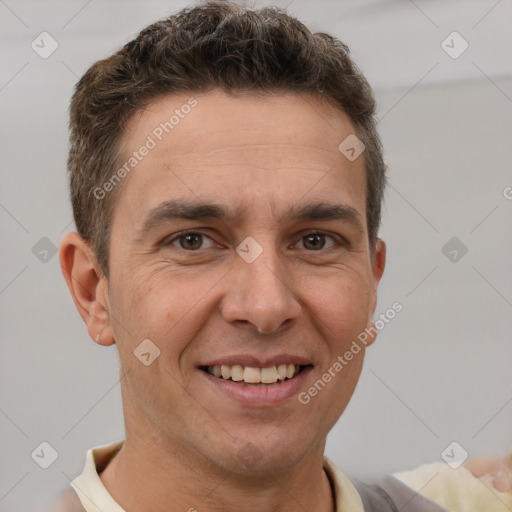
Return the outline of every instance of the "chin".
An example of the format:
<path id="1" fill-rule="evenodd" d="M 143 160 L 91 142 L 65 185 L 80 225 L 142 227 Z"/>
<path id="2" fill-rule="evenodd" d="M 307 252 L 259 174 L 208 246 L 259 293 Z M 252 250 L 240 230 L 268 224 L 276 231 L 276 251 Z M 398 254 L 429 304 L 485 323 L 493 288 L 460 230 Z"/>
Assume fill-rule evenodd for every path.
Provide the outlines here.
<path id="1" fill-rule="evenodd" d="M 242 475 L 265 475 L 286 472 L 301 462 L 311 449 L 315 442 L 308 443 L 305 439 L 295 439 L 289 435 L 279 439 L 275 437 L 270 441 L 268 432 L 258 436 L 250 436 L 239 438 L 236 444 L 230 443 L 214 461 L 228 471 Z"/>

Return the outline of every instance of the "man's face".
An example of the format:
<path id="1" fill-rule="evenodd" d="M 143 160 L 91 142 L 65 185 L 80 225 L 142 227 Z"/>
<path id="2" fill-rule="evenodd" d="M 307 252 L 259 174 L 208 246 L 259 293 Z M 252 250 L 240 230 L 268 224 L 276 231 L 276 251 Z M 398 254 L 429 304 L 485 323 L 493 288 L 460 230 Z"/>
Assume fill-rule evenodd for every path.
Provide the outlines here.
<path id="1" fill-rule="evenodd" d="M 188 453 L 231 471 L 275 471 L 293 466 L 313 450 L 323 449 L 325 437 L 349 402 L 362 368 L 364 350 L 340 371 L 306 404 L 298 398 L 319 380 L 369 324 L 376 304 L 376 287 L 381 273 L 371 261 L 366 220 L 366 181 L 363 156 L 351 162 L 338 150 L 338 144 L 355 131 L 347 116 L 314 98 L 290 94 L 277 97 L 244 96 L 237 99 L 216 91 L 196 96 L 197 105 L 185 109 L 189 95 L 160 98 L 131 119 L 123 140 L 125 161 L 151 138 L 156 144 L 125 179 L 114 210 L 111 238 L 108 296 L 113 331 L 126 377 L 122 381 L 127 433 L 149 436 L 173 452 Z M 161 354 L 147 366 L 133 354 L 144 339 L 159 348 Z M 225 377 L 232 366 L 233 377 L 278 382 L 251 384 L 212 375 L 222 364 Z M 180 120 L 168 133 L 158 129 L 178 108 Z M 178 215 L 194 205 L 217 205 L 218 209 L 198 209 L 193 215 Z M 283 380 L 283 366 L 295 363 L 293 378 Z"/>

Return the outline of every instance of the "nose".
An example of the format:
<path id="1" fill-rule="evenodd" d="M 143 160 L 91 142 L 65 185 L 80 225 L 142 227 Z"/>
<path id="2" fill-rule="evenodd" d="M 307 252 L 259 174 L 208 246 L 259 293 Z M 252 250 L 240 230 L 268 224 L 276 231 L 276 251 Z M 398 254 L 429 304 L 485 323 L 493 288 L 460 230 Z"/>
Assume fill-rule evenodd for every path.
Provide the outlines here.
<path id="1" fill-rule="evenodd" d="M 221 305 L 221 313 L 225 321 L 232 324 L 243 324 L 250 325 L 260 333 L 276 333 L 292 324 L 300 315 L 301 307 L 294 290 L 294 284 L 291 276 L 280 261 L 278 255 L 274 254 L 271 249 L 266 248 L 256 260 L 250 263 L 238 258 L 229 276 L 229 284 Z"/>

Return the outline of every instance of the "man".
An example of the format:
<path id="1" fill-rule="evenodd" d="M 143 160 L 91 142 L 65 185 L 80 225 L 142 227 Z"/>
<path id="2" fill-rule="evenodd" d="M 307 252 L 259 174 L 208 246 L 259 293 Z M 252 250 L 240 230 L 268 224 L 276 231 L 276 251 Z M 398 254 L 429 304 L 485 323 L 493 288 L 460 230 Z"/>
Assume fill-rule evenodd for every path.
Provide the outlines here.
<path id="1" fill-rule="evenodd" d="M 236 510 L 328 512 L 374 510 L 443 510 L 391 476 L 378 489 L 351 482 L 324 455 L 326 436 L 348 404 L 362 369 L 365 350 L 378 334 L 372 322 L 377 302 L 377 288 L 385 266 L 385 243 L 377 238 L 386 169 L 374 119 L 375 105 L 369 85 L 351 61 L 346 46 L 326 34 L 313 34 L 296 19 L 274 8 L 253 11 L 225 2 L 210 2 L 154 24 L 114 55 L 93 65 L 78 83 L 71 105 L 71 145 L 68 165 L 77 233 L 68 233 L 61 242 L 60 259 L 66 282 L 92 339 L 100 345 L 116 345 L 119 352 L 126 441 L 89 451 L 84 473 L 73 481 L 66 510 L 155 512 Z M 397 314 L 401 305 L 389 305 Z"/>

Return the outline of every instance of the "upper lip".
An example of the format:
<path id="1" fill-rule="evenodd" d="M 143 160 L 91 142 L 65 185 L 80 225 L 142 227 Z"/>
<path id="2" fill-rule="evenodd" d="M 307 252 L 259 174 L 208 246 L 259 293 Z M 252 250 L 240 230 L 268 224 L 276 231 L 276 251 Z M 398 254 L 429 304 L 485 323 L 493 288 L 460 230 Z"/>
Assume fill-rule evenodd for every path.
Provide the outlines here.
<path id="1" fill-rule="evenodd" d="M 246 367 L 266 368 L 283 364 L 293 364 L 301 366 L 312 365 L 311 361 L 303 357 L 289 354 L 282 354 L 264 357 L 247 354 L 240 354 L 238 355 L 231 355 L 208 361 L 199 365 L 200 366 L 217 366 L 226 365 L 230 366 L 239 365 Z"/>

